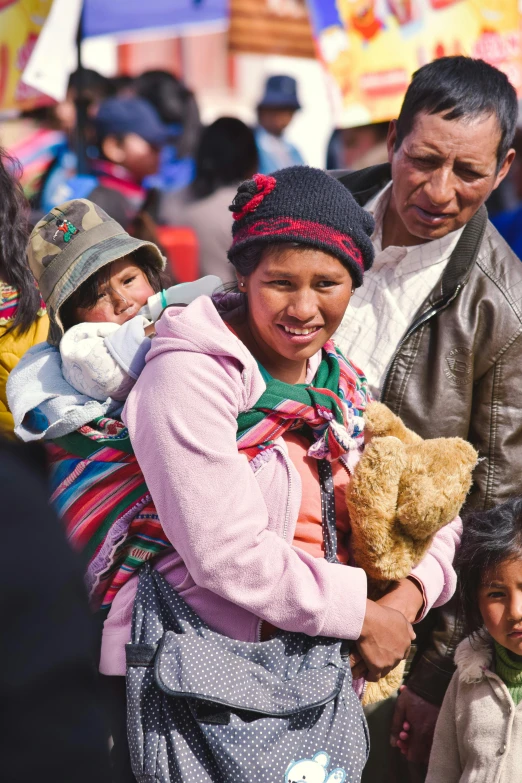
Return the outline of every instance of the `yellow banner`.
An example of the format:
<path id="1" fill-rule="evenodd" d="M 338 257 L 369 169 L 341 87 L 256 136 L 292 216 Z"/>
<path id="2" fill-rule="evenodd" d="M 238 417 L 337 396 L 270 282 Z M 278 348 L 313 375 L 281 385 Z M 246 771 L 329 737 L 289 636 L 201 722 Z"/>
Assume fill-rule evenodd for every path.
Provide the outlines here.
<path id="1" fill-rule="evenodd" d="M 50 102 L 48 97 L 21 82 L 21 77 L 30 57 L 42 28 L 51 8 L 53 0 L 0 0 L 0 112 L 12 109 L 27 110 Z"/>
<path id="2" fill-rule="evenodd" d="M 464 54 L 484 59 L 506 73 L 521 96 L 522 92 L 522 61 L 520 16 L 517 0 L 308 0 L 315 35 L 320 55 L 328 74 L 338 125 L 347 127 L 396 118 L 412 73 L 421 66 L 444 55 Z"/>

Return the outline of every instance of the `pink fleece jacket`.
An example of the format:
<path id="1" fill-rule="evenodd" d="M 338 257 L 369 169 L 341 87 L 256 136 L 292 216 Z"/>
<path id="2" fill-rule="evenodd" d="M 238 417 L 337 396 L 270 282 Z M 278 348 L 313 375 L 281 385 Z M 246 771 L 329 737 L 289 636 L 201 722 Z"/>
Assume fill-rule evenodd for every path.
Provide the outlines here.
<path id="1" fill-rule="evenodd" d="M 291 545 L 301 501 L 301 480 L 282 439 L 278 441 L 270 457 L 253 468 L 236 447 L 237 415 L 253 405 L 266 387 L 254 358 L 239 339 L 226 327 L 209 297 L 200 297 L 186 308 L 169 308 L 157 323 L 157 332 L 144 369 L 128 399 L 123 414 L 137 457 L 163 525 L 175 551 L 160 558 L 155 566 L 196 612 L 215 630 L 238 640 L 256 641 L 262 619 L 281 629 L 354 640 L 360 636 L 366 608 L 366 577 L 363 569 L 325 562 Z M 457 581 L 451 564 L 462 532 L 459 518 L 437 535 L 427 556 L 413 572 L 424 588 L 425 609 L 445 603 L 452 595 Z M 129 641 L 132 606 L 137 584 L 136 576 L 118 592 L 104 627 L 100 668 L 103 674 L 121 675 L 125 673 L 124 644 Z"/>

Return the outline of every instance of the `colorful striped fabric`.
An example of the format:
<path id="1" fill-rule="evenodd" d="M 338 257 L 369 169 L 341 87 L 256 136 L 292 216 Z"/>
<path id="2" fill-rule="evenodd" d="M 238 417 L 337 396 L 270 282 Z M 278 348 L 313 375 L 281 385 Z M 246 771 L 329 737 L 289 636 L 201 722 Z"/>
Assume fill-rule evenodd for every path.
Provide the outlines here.
<path id="1" fill-rule="evenodd" d="M 65 134 L 61 131 L 42 128 L 36 128 L 33 132 L 12 144 L 7 146 L 9 153 L 18 160 L 22 167 L 21 182 L 26 197 L 31 200 L 40 193 L 43 179 L 49 168 L 59 153 L 67 148 L 67 142 Z"/>
<path id="2" fill-rule="evenodd" d="M 127 430 L 121 422 L 107 418 L 100 418 L 69 435 L 54 441 L 48 447 L 51 466 L 52 501 L 65 524 L 68 537 L 74 547 L 88 557 L 87 584 L 94 608 L 109 607 L 117 591 L 132 575 L 141 564 L 171 547 L 163 532 L 140 469 L 132 450 Z"/>
<path id="3" fill-rule="evenodd" d="M 48 449 L 51 466 L 52 501 L 65 524 L 68 537 L 74 548 L 83 552 L 88 559 L 87 582 L 93 608 L 108 608 L 117 592 L 144 562 L 172 548 L 163 530 L 132 448 L 127 430 L 121 422 L 108 418 L 99 418 L 71 434 L 50 443 Z M 289 429 L 307 425 L 312 432 L 310 453 L 317 458 L 334 459 L 361 442 L 363 431 L 363 412 L 369 399 L 365 378 L 337 351 L 332 342 L 324 346 L 325 355 L 314 380 L 325 384 L 322 388 L 289 385 L 270 380 L 266 390 L 253 410 L 240 416 L 238 422 L 238 448 L 251 461 L 269 448 L 277 437 Z"/>
<path id="4" fill-rule="evenodd" d="M 19 291 L 14 287 L 0 281 L 0 326 L 6 326 L 15 318 L 19 302 Z M 37 314 L 39 317 L 46 313 L 45 304 L 40 298 L 40 308 Z"/>
<path id="5" fill-rule="evenodd" d="M 238 415 L 238 448 L 251 459 L 272 445 L 273 441 L 289 430 L 307 426 L 311 431 L 311 445 L 308 455 L 317 459 L 335 460 L 362 442 L 364 422 L 363 414 L 370 398 L 366 380 L 360 371 L 338 351 L 333 342 L 329 341 L 323 347 L 323 359 L 311 385 L 300 384 L 290 385 L 274 379 L 268 379 L 266 389 L 252 409 Z"/>

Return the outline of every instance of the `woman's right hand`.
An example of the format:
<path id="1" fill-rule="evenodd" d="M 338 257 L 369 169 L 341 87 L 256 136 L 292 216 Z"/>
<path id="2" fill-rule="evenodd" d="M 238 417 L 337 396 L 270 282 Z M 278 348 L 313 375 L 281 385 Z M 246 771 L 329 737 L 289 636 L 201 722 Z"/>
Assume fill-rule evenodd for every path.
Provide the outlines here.
<path id="1" fill-rule="evenodd" d="M 411 644 L 415 637 L 412 625 L 399 611 L 379 604 L 367 599 L 366 613 L 360 637 L 355 644 L 367 670 L 366 679 L 375 682 L 382 678 L 407 656 Z"/>

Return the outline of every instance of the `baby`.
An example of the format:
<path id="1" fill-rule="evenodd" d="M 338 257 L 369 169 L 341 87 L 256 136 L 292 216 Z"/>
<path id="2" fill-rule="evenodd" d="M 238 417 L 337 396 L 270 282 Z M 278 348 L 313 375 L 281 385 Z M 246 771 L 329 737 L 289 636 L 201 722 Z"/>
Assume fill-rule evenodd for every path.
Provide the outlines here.
<path id="1" fill-rule="evenodd" d="M 121 401 L 125 400 L 140 373 L 150 346 L 150 338 L 154 336 L 154 325 L 165 307 L 172 304 L 188 304 L 200 295 L 211 295 L 222 283 L 217 276 L 208 276 L 197 281 L 173 286 L 165 290 L 158 290 L 158 276 L 146 265 L 132 255 L 114 261 L 91 276 L 71 295 L 62 308 L 62 322 L 66 331 L 59 344 L 64 378 L 78 391 L 93 399 L 104 401 L 109 397 Z"/>
<path id="2" fill-rule="evenodd" d="M 211 295 L 222 281 L 214 276 L 164 289 L 162 283 L 165 260 L 157 245 L 133 238 L 93 202 L 79 198 L 56 207 L 36 226 L 31 235 L 28 248 L 29 261 L 48 307 L 57 317 L 47 341 L 61 354 L 61 373 L 70 386 L 87 397 L 102 402 L 109 400 L 124 401 L 142 369 L 154 334 L 154 324 L 165 307 L 171 304 L 188 304 L 200 295 Z"/>

